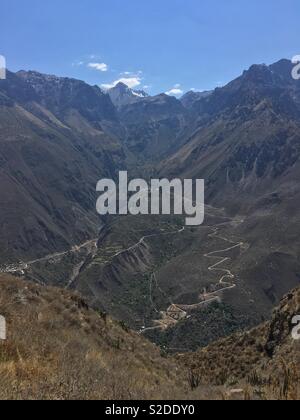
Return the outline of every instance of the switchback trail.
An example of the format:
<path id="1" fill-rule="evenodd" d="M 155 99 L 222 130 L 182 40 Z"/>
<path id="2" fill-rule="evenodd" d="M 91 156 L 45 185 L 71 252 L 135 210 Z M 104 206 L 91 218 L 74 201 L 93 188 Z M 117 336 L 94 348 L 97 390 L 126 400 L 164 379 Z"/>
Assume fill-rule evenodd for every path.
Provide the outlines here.
<path id="1" fill-rule="evenodd" d="M 234 280 L 235 276 L 229 269 L 221 268 L 219 267 L 226 262 L 231 260 L 231 258 L 222 256 L 216 256 L 216 254 L 226 253 L 237 248 L 241 248 L 244 246 L 244 242 L 236 243 L 228 239 L 218 235 L 219 228 L 215 228 L 212 234 L 208 235 L 212 238 L 215 237 L 225 241 L 234 245 L 225 249 L 223 249 L 204 254 L 204 257 L 217 259 L 220 260 L 208 268 L 209 271 L 213 271 L 220 272 L 224 273 L 220 279 L 218 284 L 222 285 L 225 287 L 213 293 L 217 293 L 226 290 L 231 289 L 236 287 L 236 284 L 223 281 L 226 279 Z M 206 296 L 210 296 L 207 293 Z"/>
<path id="2" fill-rule="evenodd" d="M 191 305 L 187 305 L 171 303 L 168 309 L 165 313 L 162 313 L 165 319 L 162 321 L 157 321 L 160 325 L 154 327 L 144 328 L 139 332 L 144 333 L 147 331 L 159 329 L 164 329 L 164 326 L 168 324 L 168 321 L 174 322 L 174 310 L 178 309 L 178 314 L 185 312 L 186 316 L 188 311 L 194 310 L 212 303 L 221 301 L 220 294 L 225 291 L 233 289 L 237 287 L 236 283 L 234 283 L 235 275 L 228 269 L 219 267 L 226 262 L 231 260 L 231 258 L 216 254 L 226 253 L 237 248 L 241 248 L 246 244 L 243 242 L 236 243 L 229 239 L 222 236 L 218 236 L 219 228 L 218 226 L 233 222 L 238 223 L 243 223 L 244 220 L 232 220 L 229 222 L 221 223 L 213 227 L 213 232 L 208 236 L 211 238 L 217 238 L 231 244 L 229 247 L 203 254 L 205 258 L 217 259 L 219 261 L 208 267 L 208 271 L 222 273 L 222 275 L 218 281 L 217 285 L 222 287 L 210 293 L 204 293 L 200 295 L 201 302 Z M 150 280 L 150 302 L 156 313 L 159 312 L 153 301 L 153 282 L 155 281 L 158 287 L 158 281 L 155 273 L 153 273 Z"/>

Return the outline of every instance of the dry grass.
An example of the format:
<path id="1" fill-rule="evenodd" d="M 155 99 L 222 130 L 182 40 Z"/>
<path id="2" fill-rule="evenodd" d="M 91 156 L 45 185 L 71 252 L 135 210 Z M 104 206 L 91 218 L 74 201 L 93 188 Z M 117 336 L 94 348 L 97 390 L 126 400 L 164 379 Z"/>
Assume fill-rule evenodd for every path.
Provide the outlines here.
<path id="1" fill-rule="evenodd" d="M 96 399 L 115 400 L 145 400 L 200 399 L 221 399 L 221 392 L 210 387 L 198 388 L 194 391 L 190 389 L 187 371 L 178 365 L 176 360 L 162 357 L 160 349 L 156 347 L 139 335 L 131 331 L 122 323 L 113 320 L 105 314 L 99 313 L 89 308 L 80 296 L 61 289 L 40 286 L 3 274 L 0 278 L 0 313 L 6 318 L 8 326 L 8 340 L 0 343 L 0 399 L 29 400 L 92 400 Z"/>
<path id="2" fill-rule="evenodd" d="M 120 324 L 88 308 L 80 297 L 59 289 L 44 288 L 9 277 L 0 279 L 0 312 L 6 317 L 8 324 L 8 340 L 0 344 L 0 399 L 115 399 L 172 398 L 174 393 L 174 386 L 178 388 L 178 394 L 184 391 L 177 365 L 161 357 L 159 350 L 134 333 L 130 332 Z"/>
<path id="3" fill-rule="evenodd" d="M 298 400 L 300 396 L 300 342 L 292 339 L 291 331 L 292 327 L 291 321 L 294 315 L 300 313 L 300 288 L 283 299 L 279 307 L 275 310 L 271 321 L 249 332 L 237 334 L 213 344 L 199 352 L 182 357 L 181 361 L 191 368 L 193 377 L 197 383 L 240 388 L 244 390 L 244 399 L 289 400 Z"/>
<path id="4" fill-rule="evenodd" d="M 0 343 L 0 399 L 39 399 L 64 400 L 76 399 L 149 400 L 195 399 L 222 400 L 277 399 L 290 400 L 299 398 L 299 342 L 291 342 L 283 327 L 280 334 L 279 323 L 267 324 L 248 333 L 232 336 L 195 354 L 180 357 L 181 364 L 177 359 L 162 357 L 159 349 L 120 323 L 103 314 L 96 312 L 88 307 L 81 297 L 60 289 L 43 287 L 8 276 L 0 276 L 0 313 L 6 317 L 8 328 L 8 340 Z M 286 308 L 281 308 L 275 318 L 285 325 L 285 314 L 290 313 L 291 301 Z M 272 357 L 267 356 L 266 350 L 271 338 L 279 341 Z"/>

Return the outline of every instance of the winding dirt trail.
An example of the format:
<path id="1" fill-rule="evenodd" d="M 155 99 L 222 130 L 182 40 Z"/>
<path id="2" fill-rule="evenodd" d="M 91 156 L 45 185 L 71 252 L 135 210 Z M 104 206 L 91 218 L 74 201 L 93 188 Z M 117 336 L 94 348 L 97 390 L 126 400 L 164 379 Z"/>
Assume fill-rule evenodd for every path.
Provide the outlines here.
<path id="1" fill-rule="evenodd" d="M 223 281 L 226 279 L 234 280 L 235 276 L 229 269 L 221 268 L 219 267 L 226 262 L 231 260 L 231 257 L 217 256 L 215 254 L 226 253 L 237 248 L 242 248 L 245 244 L 242 242 L 236 243 L 228 239 L 218 235 L 219 228 L 215 228 L 213 233 L 208 236 L 212 238 L 215 237 L 228 242 L 234 245 L 225 249 L 209 252 L 211 253 L 204 254 L 204 257 L 209 258 L 215 258 L 219 260 L 219 261 L 208 268 L 208 270 L 212 272 L 213 271 L 226 273 L 219 279 L 219 284 L 226 286 L 222 289 L 218 290 L 217 293 L 229 289 L 235 288 L 236 284 L 231 283 Z"/>
<path id="2" fill-rule="evenodd" d="M 230 244 L 233 246 L 203 254 L 205 258 L 217 259 L 218 261 L 214 264 L 208 267 L 209 272 L 217 272 L 222 273 L 217 285 L 224 286 L 210 293 L 204 293 L 199 297 L 203 299 L 198 303 L 190 305 L 186 305 L 171 303 L 167 311 L 163 313 L 164 319 L 156 321 L 158 325 L 153 327 L 145 328 L 140 331 L 142 334 L 148 331 L 161 329 L 162 330 L 166 329 L 168 325 L 176 323 L 176 315 L 182 315 L 184 312 L 186 318 L 188 315 L 188 311 L 194 310 L 204 306 L 206 306 L 214 302 L 221 302 L 220 293 L 236 288 L 238 284 L 234 283 L 235 276 L 230 269 L 219 267 L 232 259 L 231 258 L 216 254 L 223 254 L 238 248 L 242 248 L 245 244 L 244 242 L 239 242 L 237 243 L 225 237 L 218 235 L 219 231 L 218 226 L 233 222 L 238 223 L 243 223 L 244 220 L 237 220 L 233 219 L 229 222 L 221 223 L 213 227 L 213 231 L 209 236 L 211 238 L 217 238 Z M 154 303 L 152 294 L 153 292 L 153 281 L 155 280 L 158 287 L 158 281 L 155 273 L 152 274 L 150 281 L 150 302 L 156 313 L 160 313 Z M 176 314 L 176 309 L 177 307 L 178 313 Z"/>
<path id="3" fill-rule="evenodd" d="M 69 250 L 58 253 L 50 254 L 44 257 L 30 261 L 26 262 L 21 262 L 3 267 L 0 268 L 0 273 L 15 273 L 19 272 L 22 273 L 26 270 L 31 266 L 38 263 L 50 261 L 50 260 L 64 257 L 65 256 L 70 253 L 78 253 L 81 249 L 86 248 L 90 246 L 97 247 L 98 237 L 97 239 L 93 239 L 85 242 L 85 243 L 79 245 L 75 245 Z"/>
<path id="4" fill-rule="evenodd" d="M 173 235 L 181 233 L 185 231 L 185 227 L 183 227 L 178 230 L 170 232 L 163 232 L 155 234 L 147 235 L 148 236 L 143 236 L 137 243 L 130 247 L 126 249 L 122 250 L 118 252 L 114 255 L 113 254 L 112 259 L 116 258 L 122 255 L 135 250 L 141 245 L 143 244 L 145 240 L 154 237 L 158 237 L 162 236 Z"/>
<path id="5" fill-rule="evenodd" d="M 237 248 L 241 248 L 246 244 L 243 242 L 236 243 L 222 236 L 218 236 L 219 228 L 215 227 L 213 229 L 213 233 L 208 236 L 211 238 L 217 238 L 227 242 L 233 244 L 233 245 L 227 248 L 210 252 L 203 255 L 204 257 L 218 259 L 216 263 L 208 267 L 209 272 L 219 272 L 223 273 L 218 282 L 217 285 L 221 285 L 222 287 L 210 293 L 204 293 L 200 296 L 203 300 L 197 304 L 189 305 L 175 305 L 179 308 L 186 311 L 196 309 L 202 306 L 204 306 L 216 301 L 221 301 L 219 294 L 227 290 L 233 289 L 237 287 L 237 284 L 233 282 L 236 276 L 229 269 L 221 268 L 219 267 L 227 261 L 231 261 L 231 257 L 217 256 L 216 254 L 226 253 Z M 224 281 L 226 279 L 233 281 L 232 282 Z"/>
<path id="6" fill-rule="evenodd" d="M 171 324 L 177 323 L 176 318 L 176 311 L 181 315 L 187 317 L 190 311 L 220 300 L 220 293 L 238 287 L 234 281 L 235 276 L 230 269 L 220 267 L 225 263 L 232 259 L 221 255 L 237 248 L 241 248 L 246 244 L 243 242 L 236 243 L 229 239 L 219 235 L 219 226 L 231 223 L 243 223 L 243 220 L 233 219 L 228 218 L 229 222 L 225 222 L 212 226 L 202 226 L 199 228 L 212 228 L 213 232 L 208 236 L 211 238 L 217 238 L 226 242 L 232 246 L 226 247 L 228 248 L 217 250 L 202 255 L 206 258 L 218 260 L 214 264 L 208 267 L 209 272 L 217 272 L 222 274 L 216 285 L 222 287 L 214 292 L 200 294 L 201 301 L 192 305 L 175 304 L 170 301 L 170 306 L 164 314 L 165 319 L 157 321 L 158 325 L 143 329 L 139 332 L 143 333 L 150 330 L 165 329 L 167 324 L 164 321 L 168 320 Z M 0 267 L 0 273 L 20 273 L 24 274 L 29 267 L 40 262 L 46 262 L 54 259 L 61 258 L 70 253 L 76 253 L 85 248 L 91 247 L 92 250 L 97 248 L 98 238 L 87 241 L 80 245 L 76 245 L 67 251 L 51 254 L 35 260 L 8 265 L 5 267 Z M 176 230 L 168 232 L 162 231 L 158 233 L 143 236 L 137 243 L 123 250 L 117 252 L 111 259 L 117 258 L 127 253 L 134 251 L 139 247 L 144 244 L 147 239 L 157 237 L 182 234 L 186 229 L 184 226 Z M 165 294 L 159 285 L 155 271 L 151 276 L 150 281 L 150 303 L 156 313 L 161 313 L 156 306 L 153 297 L 153 286 L 154 282 L 161 293 Z M 75 268 L 67 287 L 70 287 L 78 275 L 83 263 L 79 263 Z"/>

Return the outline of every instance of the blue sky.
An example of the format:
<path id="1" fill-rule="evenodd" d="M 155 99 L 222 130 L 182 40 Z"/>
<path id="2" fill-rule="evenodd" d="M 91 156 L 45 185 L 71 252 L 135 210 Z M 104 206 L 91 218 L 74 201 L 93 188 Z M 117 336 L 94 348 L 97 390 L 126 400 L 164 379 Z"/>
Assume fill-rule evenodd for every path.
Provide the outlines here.
<path id="1" fill-rule="evenodd" d="M 14 71 L 21 69 L 31 69 L 53 74 L 78 78 L 93 84 L 109 86 L 121 79 L 133 87 L 146 89 L 150 94 L 171 91 L 178 94 L 182 91 L 211 89 L 230 81 L 253 63 L 270 63 L 282 58 L 289 58 L 300 53 L 299 28 L 300 0 L 113 0 L 1 0 L 0 11 L 0 53 L 6 57 L 8 68 Z"/>

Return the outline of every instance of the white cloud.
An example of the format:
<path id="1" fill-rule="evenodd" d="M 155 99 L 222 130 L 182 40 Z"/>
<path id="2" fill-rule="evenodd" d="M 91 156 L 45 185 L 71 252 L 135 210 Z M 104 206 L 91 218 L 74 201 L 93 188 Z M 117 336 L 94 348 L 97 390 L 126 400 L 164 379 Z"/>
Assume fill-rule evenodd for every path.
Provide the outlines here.
<path id="1" fill-rule="evenodd" d="M 109 84 L 102 84 L 101 87 L 106 90 L 110 89 L 114 87 L 119 83 L 122 83 L 126 85 L 130 88 L 133 89 L 141 85 L 141 80 L 143 80 L 139 77 L 130 77 L 128 78 L 121 78 Z"/>
<path id="2" fill-rule="evenodd" d="M 175 84 L 175 86 L 173 88 L 166 92 L 165 93 L 170 96 L 181 96 L 183 94 L 183 90 L 181 89 L 181 85 L 179 84 Z"/>
<path id="3" fill-rule="evenodd" d="M 174 89 L 170 89 L 172 90 L 166 92 L 167 95 L 172 96 L 179 96 L 183 94 L 183 91 L 180 89 L 172 88 Z"/>
<path id="4" fill-rule="evenodd" d="M 88 63 L 88 67 L 102 72 L 107 72 L 108 70 L 108 65 L 104 63 Z"/>

